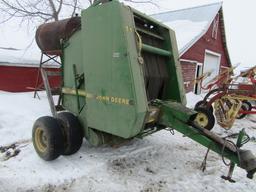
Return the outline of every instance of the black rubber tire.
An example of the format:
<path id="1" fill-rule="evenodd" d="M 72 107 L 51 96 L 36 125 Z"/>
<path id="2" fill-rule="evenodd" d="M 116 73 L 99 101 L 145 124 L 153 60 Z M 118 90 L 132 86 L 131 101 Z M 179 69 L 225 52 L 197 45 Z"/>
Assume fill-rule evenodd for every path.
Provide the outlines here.
<path id="1" fill-rule="evenodd" d="M 237 114 L 236 119 L 242 119 L 246 117 L 248 115 L 246 114 L 241 114 L 243 113 L 239 114 L 238 112 L 238 116 Z M 248 111 L 247 107 L 244 105 L 242 105 L 241 108 L 243 111 Z"/>
<path id="2" fill-rule="evenodd" d="M 202 101 L 197 102 L 194 108 L 194 110 L 198 111 L 196 109 L 200 107 L 206 108 L 207 104 L 204 100 L 200 100 Z M 213 108 L 211 105 L 209 109 L 212 114 L 213 112 Z"/>
<path id="3" fill-rule="evenodd" d="M 62 129 L 57 119 L 54 118 L 49 116 L 43 116 L 36 120 L 33 126 L 32 135 L 33 144 L 36 151 L 39 156 L 43 159 L 47 161 L 50 161 L 55 159 L 59 157 L 63 151 L 64 149 L 64 145 L 63 147 L 64 142 L 64 138 L 63 134 Z"/>
<path id="4" fill-rule="evenodd" d="M 203 128 L 204 128 L 210 131 L 214 127 L 215 123 L 215 118 L 212 112 L 210 111 L 206 108 L 202 107 L 198 107 L 196 110 L 198 113 L 194 121 L 200 126 Z M 202 121 L 198 116 L 200 114 L 202 114 L 205 121 L 206 120 L 208 121 L 203 124 L 202 123 L 203 119 Z"/>
<path id="5" fill-rule="evenodd" d="M 57 114 L 57 118 L 62 126 L 63 131 L 64 135 L 64 150 L 62 154 L 63 155 L 71 155 L 77 152 L 80 148 L 83 142 L 83 136 L 84 136 L 82 127 L 77 117 L 73 114 L 69 112 L 62 112 Z"/>
<path id="6" fill-rule="evenodd" d="M 252 109 L 252 104 L 248 101 L 244 101 L 243 100 L 242 105 L 246 106 L 247 110 L 247 111 L 251 111 Z"/>

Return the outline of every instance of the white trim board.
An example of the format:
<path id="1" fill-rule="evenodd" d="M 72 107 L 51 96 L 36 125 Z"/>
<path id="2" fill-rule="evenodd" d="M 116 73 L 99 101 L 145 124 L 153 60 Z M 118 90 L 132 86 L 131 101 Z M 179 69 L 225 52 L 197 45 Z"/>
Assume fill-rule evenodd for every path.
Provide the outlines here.
<path id="1" fill-rule="evenodd" d="M 180 62 L 185 62 L 195 64 L 199 63 L 199 62 L 195 60 L 181 59 L 180 58 Z"/>

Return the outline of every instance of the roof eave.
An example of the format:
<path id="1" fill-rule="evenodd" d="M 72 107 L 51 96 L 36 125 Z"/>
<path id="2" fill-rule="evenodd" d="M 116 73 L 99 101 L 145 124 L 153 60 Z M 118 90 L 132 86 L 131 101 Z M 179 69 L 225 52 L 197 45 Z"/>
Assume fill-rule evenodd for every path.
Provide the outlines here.
<path id="1" fill-rule="evenodd" d="M 220 20 L 221 34 L 222 39 L 224 46 L 224 51 L 225 51 L 228 63 L 228 67 L 232 67 L 232 65 L 228 49 L 227 44 L 225 29 L 224 17 L 223 13 L 223 9 L 222 6 L 219 12 L 220 16 Z"/>
<path id="2" fill-rule="evenodd" d="M 224 24 L 224 22 L 223 15 L 222 6 L 222 2 L 218 3 L 220 4 L 220 7 L 218 11 L 212 18 L 208 23 L 207 27 L 196 37 L 185 47 L 182 48 L 180 53 L 180 57 L 188 51 L 198 40 L 206 34 L 215 18 L 217 14 L 217 13 L 221 12 L 222 14 L 220 14 L 220 18 L 222 18 Z M 227 55 L 229 59 L 228 51 L 227 54 Z M 224 32 L 225 34 L 225 29 Z M 226 42 L 225 45 L 226 47 Z"/>
<path id="3" fill-rule="evenodd" d="M 219 12 L 218 10 L 218 12 L 220 16 L 220 21 L 221 37 L 223 42 L 225 54 L 226 54 L 228 67 L 232 67 L 232 65 L 228 49 L 227 44 L 225 29 L 225 25 L 224 20 L 223 9 L 221 5 Z M 192 41 L 189 44 L 189 46 L 187 46 L 180 50 L 180 57 L 188 51 L 198 40 L 206 34 L 213 21 L 215 17 L 214 17 L 211 22 L 210 22 L 208 27 L 198 36 Z"/>

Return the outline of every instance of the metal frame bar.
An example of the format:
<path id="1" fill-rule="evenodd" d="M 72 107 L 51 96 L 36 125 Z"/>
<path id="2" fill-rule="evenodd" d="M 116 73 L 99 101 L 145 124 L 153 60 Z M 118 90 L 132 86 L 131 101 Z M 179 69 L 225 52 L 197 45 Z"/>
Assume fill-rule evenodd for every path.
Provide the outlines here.
<path id="1" fill-rule="evenodd" d="M 56 117 L 57 115 L 57 114 L 53 98 L 51 91 L 51 90 L 48 79 L 46 72 L 42 67 L 41 69 L 40 69 L 44 84 L 46 90 L 47 96 L 49 103 L 52 115 L 54 116 L 52 117 Z"/>

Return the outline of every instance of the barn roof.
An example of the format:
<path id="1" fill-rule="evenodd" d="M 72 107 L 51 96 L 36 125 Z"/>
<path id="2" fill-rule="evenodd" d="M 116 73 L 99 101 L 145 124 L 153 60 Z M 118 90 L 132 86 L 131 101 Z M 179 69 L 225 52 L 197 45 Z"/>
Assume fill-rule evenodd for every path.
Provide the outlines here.
<path id="1" fill-rule="evenodd" d="M 39 62 L 40 56 L 32 58 L 28 56 L 28 54 L 33 53 L 34 55 L 36 51 L 31 47 L 26 50 L 24 49 L 18 49 L 10 47 L 0 47 L 0 66 L 6 66 L 25 67 L 37 67 L 39 66 Z M 61 67 L 57 64 L 48 62 L 50 63 L 44 64 L 45 67 L 52 68 L 57 68 Z"/>
<path id="2" fill-rule="evenodd" d="M 9 65 L 14 64 L 12 65 L 18 64 L 16 65 L 25 64 L 33 64 L 37 65 L 39 64 L 40 56 L 40 51 L 36 44 L 34 40 L 35 28 L 31 27 L 30 25 L 26 26 L 25 25 L 21 25 L 18 19 L 17 18 L 13 18 L 13 19 L 9 21 L 6 23 L 1 24 L 0 33 L 1 40 L 0 41 L 0 65 L 8 64 Z"/>
<path id="3" fill-rule="evenodd" d="M 180 55 L 182 55 L 193 45 L 207 32 L 210 26 L 220 9 L 222 13 L 222 3 L 221 1 L 216 3 L 210 4 L 178 10 L 165 12 L 151 15 L 156 19 L 162 22 L 175 31 Z M 224 32 L 224 43 L 226 43 L 225 36 Z M 224 29 L 224 22 L 223 24 L 223 31 Z M 223 16 L 221 13 L 221 17 L 223 18 Z"/>
<path id="4" fill-rule="evenodd" d="M 39 61 L 31 59 L 24 58 L 23 56 L 26 52 L 26 50 L 22 50 L 10 47 L 0 47 L 0 65 L 5 65 L 18 64 L 22 64 L 31 65 L 38 64 L 39 62 Z"/>

